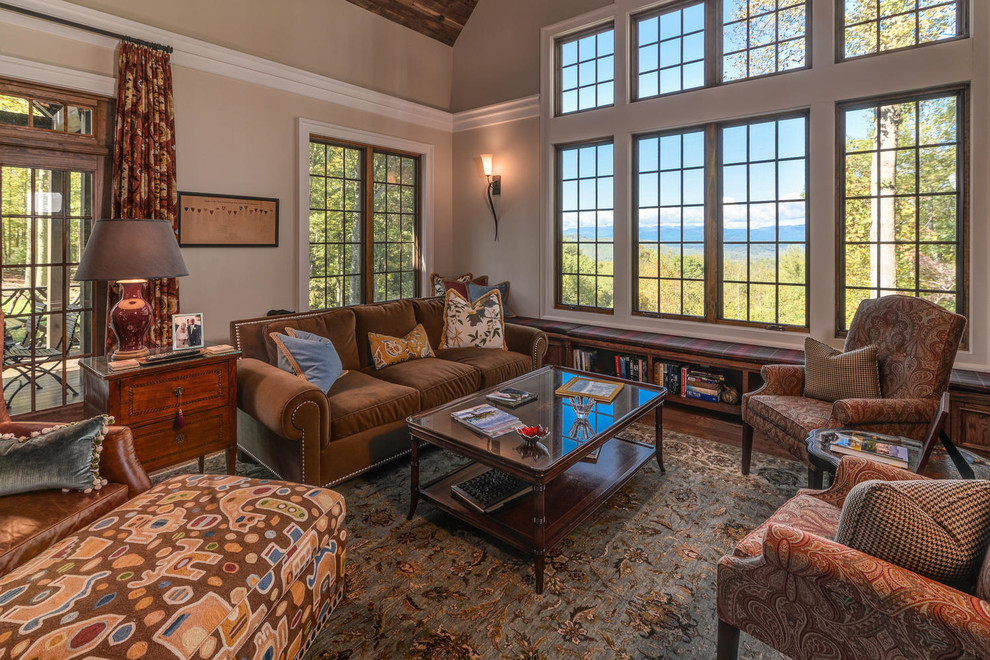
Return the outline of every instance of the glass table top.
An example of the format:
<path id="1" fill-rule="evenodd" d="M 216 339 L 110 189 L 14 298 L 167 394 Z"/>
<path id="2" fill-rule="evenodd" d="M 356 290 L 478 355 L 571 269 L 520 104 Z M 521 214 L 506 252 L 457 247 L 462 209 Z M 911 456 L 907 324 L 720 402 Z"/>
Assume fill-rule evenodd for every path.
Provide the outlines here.
<path id="1" fill-rule="evenodd" d="M 503 460 L 525 469 L 544 471 L 551 468 L 573 452 L 603 438 L 612 437 L 617 430 L 661 404 L 667 389 L 649 384 L 626 381 L 612 403 L 597 403 L 584 422 L 580 421 L 568 399 L 554 395 L 557 389 L 575 376 L 617 381 L 597 374 L 555 367 L 544 368 L 434 409 L 409 417 L 407 421 L 413 431 L 420 430 L 429 435 L 439 435 L 449 440 L 497 455 Z M 484 404 L 490 404 L 517 417 L 526 426 L 541 425 L 550 429 L 550 434 L 538 443 L 527 442 L 513 432 L 492 439 L 451 418 L 451 413 Z M 509 386 L 537 394 L 536 399 L 514 408 L 493 403 L 485 399 L 488 393 Z"/>

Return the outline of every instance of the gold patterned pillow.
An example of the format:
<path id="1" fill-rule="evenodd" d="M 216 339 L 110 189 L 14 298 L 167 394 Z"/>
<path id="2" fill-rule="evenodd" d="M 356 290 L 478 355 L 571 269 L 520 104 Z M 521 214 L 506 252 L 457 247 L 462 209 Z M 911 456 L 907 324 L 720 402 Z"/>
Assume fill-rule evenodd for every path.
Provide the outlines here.
<path id="1" fill-rule="evenodd" d="M 368 333 L 372 356 L 376 370 L 382 369 L 388 366 L 411 360 L 435 356 L 430 344 L 425 328 L 422 324 L 418 324 L 415 328 L 403 337 L 399 338 L 377 333 Z"/>
<path id="2" fill-rule="evenodd" d="M 473 304 L 454 289 L 446 291 L 444 314 L 444 329 L 439 348 L 451 348 L 474 347 L 490 349 L 507 350 L 504 337 L 504 316 L 500 291 L 496 288 L 477 298 Z"/>

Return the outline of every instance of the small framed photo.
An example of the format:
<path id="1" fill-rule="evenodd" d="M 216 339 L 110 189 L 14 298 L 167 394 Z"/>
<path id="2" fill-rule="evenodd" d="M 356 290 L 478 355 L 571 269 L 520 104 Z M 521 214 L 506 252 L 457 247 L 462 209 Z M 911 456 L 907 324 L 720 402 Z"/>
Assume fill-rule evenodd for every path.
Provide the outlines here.
<path id="1" fill-rule="evenodd" d="M 582 377 L 573 377 L 555 391 L 555 395 L 568 397 L 579 396 L 587 397 L 605 403 L 611 403 L 616 397 L 623 387 L 623 383 Z"/>
<path id="2" fill-rule="evenodd" d="M 173 350 L 204 347 L 203 324 L 203 313 L 188 313 L 186 314 L 175 314 L 172 316 L 173 332 Z"/>

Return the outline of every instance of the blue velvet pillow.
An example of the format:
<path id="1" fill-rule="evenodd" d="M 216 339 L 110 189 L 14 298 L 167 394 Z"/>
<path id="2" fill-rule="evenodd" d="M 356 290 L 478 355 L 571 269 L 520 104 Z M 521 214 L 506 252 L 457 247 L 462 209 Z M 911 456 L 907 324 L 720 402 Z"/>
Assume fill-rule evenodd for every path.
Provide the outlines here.
<path id="1" fill-rule="evenodd" d="M 501 296 L 503 308 L 503 317 L 508 318 L 516 316 L 508 304 L 509 284 L 511 284 L 507 281 L 492 285 L 481 285 L 471 282 L 467 283 L 467 286 L 470 302 L 474 303 L 479 298 L 493 290 L 498 290 Z"/>
<path id="2" fill-rule="evenodd" d="M 269 334 L 277 347 L 279 368 L 301 377 L 326 392 L 344 372 L 341 360 L 330 339 L 312 333 L 286 328 L 287 335 L 273 333 Z"/>
<path id="3" fill-rule="evenodd" d="M 50 428 L 29 437 L 17 437 L 12 434 L 0 436 L 0 496 L 56 488 L 88 491 L 100 488 L 105 484 L 99 473 L 99 458 L 104 437 L 114 419 L 104 414 L 85 421 Z"/>

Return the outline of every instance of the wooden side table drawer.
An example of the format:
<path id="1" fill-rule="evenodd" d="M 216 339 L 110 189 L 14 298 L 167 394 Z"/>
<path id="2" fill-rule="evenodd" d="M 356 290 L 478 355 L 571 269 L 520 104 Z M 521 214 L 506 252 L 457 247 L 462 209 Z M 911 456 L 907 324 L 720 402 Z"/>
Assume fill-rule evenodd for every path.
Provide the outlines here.
<path id="1" fill-rule="evenodd" d="M 120 382 L 118 391 L 120 416 L 116 423 L 124 425 L 141 423 L 157 419 L 174 419 L 179 403 L 178 389 L 182 388 L 181 405 L 185 412 L 225 405 L 229 397 L 229 372 L 225 364 L 214 364 L 193 367 L 183 370 L 161 373 L 152 373 Z"/>
<path id="2" fill-rule="evenodd" d="M 180 431 L 174 431 L 173 426 L 174 420 L 168 420 L 145 426 L 132 428 L 136 453 L 143 466 L 149 471 L 191 460 L 207 454 L 227 449 L 231 446 L 232 439 L 227 436 L 234 423 L 233 413 L 228 407 L 185 414 L 186 426 Z"/>

